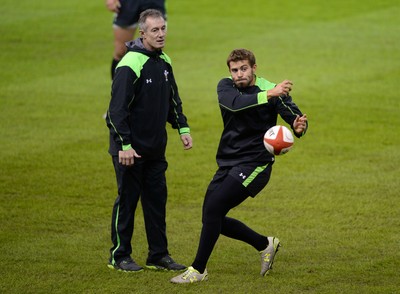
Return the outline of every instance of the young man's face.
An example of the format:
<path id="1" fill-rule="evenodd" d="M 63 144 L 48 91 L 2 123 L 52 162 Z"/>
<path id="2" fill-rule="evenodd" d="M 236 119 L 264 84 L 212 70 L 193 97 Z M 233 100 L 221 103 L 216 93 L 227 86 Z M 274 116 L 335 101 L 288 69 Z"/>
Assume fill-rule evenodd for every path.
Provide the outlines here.
<path id="1" fill-rule="evenodd" d="M 255 64 L 252 68 L 250 65 L 248 60 L 243 60 L 235 62 L 231 61 L 229 64 L 229 70 L 232 78 L 237 88 L 243 88 L 248 87 L 254 85 L 255 81 L 255 74 L 256 66 Z"/>
<path id="2" fill-rule="evenodd" d="M 166 27 L 165 20 L 161 17 L 148 17 L 146 20 L 146 27 L 145 31 L 140 31 L 141 35 L 145 48 L 151 51 L 155 51 L 161 49 L 165 46 Z"/>

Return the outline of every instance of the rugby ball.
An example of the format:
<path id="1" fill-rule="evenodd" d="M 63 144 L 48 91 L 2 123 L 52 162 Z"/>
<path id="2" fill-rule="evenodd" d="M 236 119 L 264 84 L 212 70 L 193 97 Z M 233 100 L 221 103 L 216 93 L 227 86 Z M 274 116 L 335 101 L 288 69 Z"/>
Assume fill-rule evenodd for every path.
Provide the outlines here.
<path id="1" fill-rule="evenodd" d="M 274 155 L 282 155 L 288 152 L 292 148 L 294 143 L 294 139 L 291 131 L 287 127 L 280 125 L 276 125 L 267 130 L 264 136 L 264 145 L 268 152 Z"/>

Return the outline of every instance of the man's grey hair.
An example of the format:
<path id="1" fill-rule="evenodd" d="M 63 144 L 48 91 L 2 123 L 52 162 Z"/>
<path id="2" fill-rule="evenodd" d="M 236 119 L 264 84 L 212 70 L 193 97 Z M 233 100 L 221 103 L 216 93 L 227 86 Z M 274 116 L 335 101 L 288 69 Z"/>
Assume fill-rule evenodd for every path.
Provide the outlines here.
<path id="1" fill-rule="evenodd" d="M 147 18 L 151 17 L 152 18 L 163 18 L 165 21 L 165 18 L 162 12 L 158 10 L 154 9 L 148 9 L 142 12 L 141 12 L 138 23 L 140 31 L 146 31 L 146 22 Z"/>

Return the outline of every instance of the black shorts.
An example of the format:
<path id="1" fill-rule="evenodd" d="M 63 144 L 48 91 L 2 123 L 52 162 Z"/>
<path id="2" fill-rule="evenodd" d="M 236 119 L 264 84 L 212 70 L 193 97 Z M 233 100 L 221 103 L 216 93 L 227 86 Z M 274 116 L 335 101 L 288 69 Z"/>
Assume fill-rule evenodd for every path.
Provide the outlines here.
<path id="1" fill-rule="evenodd" d="M 120 0 L 121 7 L 119 13 L 115 15 L 113 22 L 114 25 L 121 27 L 136 27 L 139 19 L 140 13 L 147 9 L 156 9 L 162 12 L 166 19 L 166 13 L 165 0 Z"/>
<path id="2" fill-rule="evenodd" d="M 235 166 L 230 168 L 224 167 L 218 169 L 211 182 L 209 185 L 209 189 L 213 190 L 229 175 L 241 183 L 248 191 L 250 196 L 254 197 L 266 186 L 269 181 L 272 169 L 273 161 L 263 165 L 253 164 L 246 164 Z"/>

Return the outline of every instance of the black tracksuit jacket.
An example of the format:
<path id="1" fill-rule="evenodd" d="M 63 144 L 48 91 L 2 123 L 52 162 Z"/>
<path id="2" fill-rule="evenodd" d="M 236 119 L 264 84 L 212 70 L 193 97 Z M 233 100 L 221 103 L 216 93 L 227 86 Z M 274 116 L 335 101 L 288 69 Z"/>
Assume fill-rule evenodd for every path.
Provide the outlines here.
<path id="1" fill-rule="evenodd" d="M 218 98 L 224 126 L 216 156 L 218 167 L 230 167 L 241 164 L 252 163 L 258 163 L 263 164 L 274 161 L 274 156 L 269 153 L 264 146 L 263 139 L 265 132 L 271 127 L 277 124 L 278 114 L 293 129 L 292 125 L 297 115 L 302 115 L 301 111 L 292 100 L 291 96 L 277 97 L 273 97 L 267 101 L 265 90 L 266 91 L 271 89 L 277 85 L 257 76 L 255 85 L 241 89 L 236 88 L 231 78 L 225 78 L 220 81 L 217 87 Z M 294 133 L 296 137 L 300 137 L 304 134 L 298 134 Z"/>
<path id="2" fill-rule="evenodd" d="M 112 86 L 111 99 L 106 120 L 110 133 L 110 142 L 109 153 L 114 156 L 118 155 L 118 151 L 131 147 L 141 156 L 148 159 L 164 157 L 167 141 L 166 122 L 170 123 L 174 129 L 178 129 L 179 134 L 191 133 L 186 118 L 182 111 L 182 104 L 174 77 L 170 58 L 162 51 L 151 52 L 145 49 L 140 38 L 127 43 L 128 50 L 126 54 L 117 66 Z"/>

